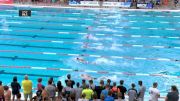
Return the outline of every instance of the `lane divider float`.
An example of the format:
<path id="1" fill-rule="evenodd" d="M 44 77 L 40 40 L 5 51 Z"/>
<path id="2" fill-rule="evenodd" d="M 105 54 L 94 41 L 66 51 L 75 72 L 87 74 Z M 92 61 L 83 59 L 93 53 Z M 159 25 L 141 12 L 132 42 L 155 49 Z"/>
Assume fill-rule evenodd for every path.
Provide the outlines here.
<path id="1" fill-rule="evenodd" d="M 121 59 L 136 60 L 148 60 L 159 61 L 163 61 L 176 62 L 180 62 L 180 59 L 166 58 L 160 58 L 162 57 L 154 58 L 139 57 L 125 56 L 106 56 L 102 55 L 88 54 L 71 54 L 52 52 L 38 52 L 26 51 L 10 50 L 0 50 L 0 52 L 10 52 L 19 53 L 32 54 L 36 54 L 51 55 L 58 55 L 63 56 L 61 55 L 66 56 L 80 57 L 84 57 L 99 58 L 108 58 Z M 51 60 L 54 61 L 61 62 L 63 61 L 57 60 Z M 90 62 L 87 63 L 95 65 L 97 65 Z M 39 59 L 34 59 L 33 57 L 33 60 L 37 60 Z M 25 59 L 27 58 L 23 58 L 22 57 L 20 58 Z M 47 61 L 49 60 L 45 60 L 43 61 Z M 15 58 L 18 59 L 18 58 L 19 57 Z"/>
<path id="2" fill-rule="evenodd" d="M 16 41 L 31 42 L 37 42 L 48 43 L 52 43 L 67 44 L 78 44 L 83 45 L 86 43 L 82 42 L 68 42 L 64 41 L 50 40 L 27 40 L 23 39 L 11 38 L 0 38 L 0 40 L 11 40 L 12 42 L 12 40 Z M 180 49 L 180 47 L 172 46 L 161 46 L 153 45 L 149 46 L 151 45 L 136 44 L 114 44 L 114 46 L 123 47 L 135 47 L 150 48 L 155 48 L 170 49 L 168 48 L 174 49 L 172 48 L 176 49 Z M 91 44 L 99 46 L 100 46 L 104 45 L 101 43 L 89 43 Z M 86 49 L 96 49 L 96 47 L 86 47 Z M 139 36 L 131 36 L 134 37 L 141 37 Z M 172 38 L 176 38 L 178 37 L 174 37 Z M 43 45 L 42 47 L 44 47 Z"/>
<path id="3" fill-rule="evenodd" d="M 46 67 L 42 67 L 26 66 L 12 66 L 4 65 L 0 65 L 0 68 L 20 68 L 18 69 L 25 68 L 35 70 L 48 70 L 59 71 L 74 72 L 81 72 L 90 73 L 105 74 L 114 74 L 128 76 L 153 76 L 158 77 L 171 78 L 180 79 L 180 76 L 170 75 L 160 74 L 156 74 L 140 73 L 124 72 L 112 72 L 104 71 L 88 70 L 81 70 L 66 68 L 58 68 Z"/>

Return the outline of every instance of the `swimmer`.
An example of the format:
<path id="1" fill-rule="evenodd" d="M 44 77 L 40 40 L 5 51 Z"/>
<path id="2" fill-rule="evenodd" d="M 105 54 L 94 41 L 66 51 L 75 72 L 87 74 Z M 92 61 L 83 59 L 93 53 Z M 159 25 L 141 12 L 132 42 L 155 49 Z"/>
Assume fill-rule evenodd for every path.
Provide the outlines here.
<path id="1" fill-rule="evenodd" d="M 37 36 L 38 35 L 33 35 L 32 38 L 36 38 Z"/>
<path id="2" fill-rule="evenodd" d="M 93 27 L 89 26 L 85 29 L 91 30 L 92 28 Z"/>
<path id="3" fill-rule="evenodd" d="M 92 39 L 93 38 L 92 34 L 88 34 L 84 37 L 87 39 Z"/>
<path id="4" fill-rule="evenodd" d="M 81 78 L 87 80 L 93 80 L 94 78 L 87 74 L 81 74 Z"/>
<path id="5" fill-rule="evenodd" d="M 88 48 L 88 43 L 83 43 L 83 48 Z"/>
<path id="6" fill-rule="evenodd" d="M 77 62 L 85 64 L 89 64 L 98 65 L 94 62 L 91 62 L 87 61 L 82 58 L 77 57 L 76 60 Z"/>
<path id="7" fill-rule="evenodd" d="M 15 56 L 11 58 L 12 60 L 16 60 L 18 57 L 19 56 Z"/>
<path id="8" fill-rule="evenodd" d="M 79 58 L 77 57 L 76 59 L 78 62 L 87 64 L 88 62 L 89 61 L 85 61 L 83 58 Z"/>
<path id="9" fill-rule="evenodd" d="M 175 59 L 175 61 L 180 61 L 176 59 Z"/>
<path id="10" fill-rule="evenodd" d="M 88 40 L 93 40 L 97 41 L 100 40 L 100 39 L 96 37 L 91 34 L 87 34 L 84 38 Z"/>
<path id="11" fill-rule="evenodd" d="M 86 37 L 86 39 L 89 39 L 90 35 L 91 34 L 87 34 Z"/>

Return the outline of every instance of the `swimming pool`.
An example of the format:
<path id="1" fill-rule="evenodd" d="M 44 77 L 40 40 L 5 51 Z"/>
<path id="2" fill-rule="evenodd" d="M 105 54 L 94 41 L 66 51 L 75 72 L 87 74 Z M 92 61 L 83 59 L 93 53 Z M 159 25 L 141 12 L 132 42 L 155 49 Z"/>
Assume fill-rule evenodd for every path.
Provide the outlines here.
<path id="1" fill-rule="evenodd" d="M 34 88 L 36 85 L 36 81 L 38 77 L 43 77 L 43 84 L 47 84 L 46 80 L 50 77 L 54 77 L 56 81 L 59 79 L 64 80 L 67 73 L 71 73 L 73 79 L 80 81 L 82 73 L 95 78 L 96 85 L 100 79 L 110 79 L 117 82 L 118 84 L 121 79 L 125 80 L 125 84 L 129 89 L 131 82 L 137 83 L 138 80 L 143 80 L 148 89 L 154 81 L 159 83 L 159 88 L 162 93 L 167 92 L 172 84 L 174 84 L 180 87 L 180 39 L 180 12 L 170 12 L 166 11 L 162 12 L 158 11 L 134 11 L 111 9 L 81 9 L 61 8 L 57 9 L 53 8 L 41 8 L 19 7 L 9 7 L 4 10 L 2 5 L 0 13 L 0 71 L 1 79 L 5 85 L 6 84 L 10 83 L 14 75 L 18 76 L 19 81 L 23 80 L 23 75 L 28 74 L 34 82 Z M 18 9 L 28 9 L 32 10 L 32 17 L 18 17 Z M 76 57 L 84 60 L 82 61 L 77 61 Z"/>

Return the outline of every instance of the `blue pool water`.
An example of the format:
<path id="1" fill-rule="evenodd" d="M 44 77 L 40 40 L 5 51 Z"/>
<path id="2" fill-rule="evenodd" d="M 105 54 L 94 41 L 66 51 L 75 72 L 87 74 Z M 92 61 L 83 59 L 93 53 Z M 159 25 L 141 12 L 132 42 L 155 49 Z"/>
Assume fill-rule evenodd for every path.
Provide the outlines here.
<path id="1" fill-rule="evenodd" d="M 13 75 L 18 75 L 19 82 L 23 79 L 23 75 L 28 74 L 34 82 L 34 87 L 36 87 L 36 79 L 43 76 L 43 84 L 47 84 L 46 80 L 50 77 L 54 77 L 55 81 L 59 80 L 64 80 L 66 76 L 69 72 L 76 81 L 81 81 L 82 77 L 81 75 L 85 74 L 95 78 L 96 85 L 100 79 L 108 80 L 108 78 L 119 84 L 119 80 L 125 80 L 125 85 L 129 88 L 131 83 L 137 83 L 138 80 L 143 80 L 148 89 L 154 81 L 158 82 L 160 91 L 163 93 L 168 91 L 171 85 L 175 84 L 180 87 L 180 29 L 180 12 L 167 12 L 147 11 L 149 12 L 141 11 L 132 11 L 113 9 L 68 9 L 58 8 L 60 9 L 19 7 L 11 7 L 1 6 L 0 17 L 0 71 L 1 79 L 5 85 L 11 82 Z M 27 9 L 32 10 L 32 17 L 18 17 L 18 9 Z M 84 60 L 83 62 L 77 61 L 77 57 Z"/>

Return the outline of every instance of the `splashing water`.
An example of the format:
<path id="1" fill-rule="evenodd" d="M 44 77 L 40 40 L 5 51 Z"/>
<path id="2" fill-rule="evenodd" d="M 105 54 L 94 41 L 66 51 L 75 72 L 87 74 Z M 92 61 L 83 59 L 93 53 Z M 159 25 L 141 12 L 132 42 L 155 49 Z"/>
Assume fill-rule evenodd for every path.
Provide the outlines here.
<path id="1" fill-rule="evenodd" d="M 83 39 L 94 40 L 95 41 L 99 41 L 100 39 L 96 37 L 91 34 L 88 34 L 84 36 Z"/>
<path id="2" fill-rule="evenodd" d="M 2 24 L 2 25 L 1 29 L 5 31 L 8 31 L 9 30 L 7 22 L 5 18 L 0 21 Z"/>
<path id="3" fill-rule="evenodd" d="M 113 75 L 111 76 L 102 76 L 98 78 L 97 77 L 97 81 L 110 79 L 110 80 L 114 81 L 118 81 L 118 79 L 117 75 Z"/>
<path id="4" fill-rule="evenodd" d="M 117 45 L 116 41 L 114 41 L 110 48 L 110 50 L 116 51 L 123 52 L 123 50 L 121 48 L 117 47 Z"/>
<path id="5" fill-rule="evenodd" d="M 113 32 L 117 32 L 119 31 L 109 28 L 95 28 L 94 31 L 100 31 Z"/>
<path id="6" fill-rule="evenodd" d="M 107 65 L 116 66 L 118 64 L 114 61 L 110 60 L 106 58 L 97 58 L 99 59 L 94 59 L 96 60 L 92 62 L 95 64 L 102 65 Z"/>

